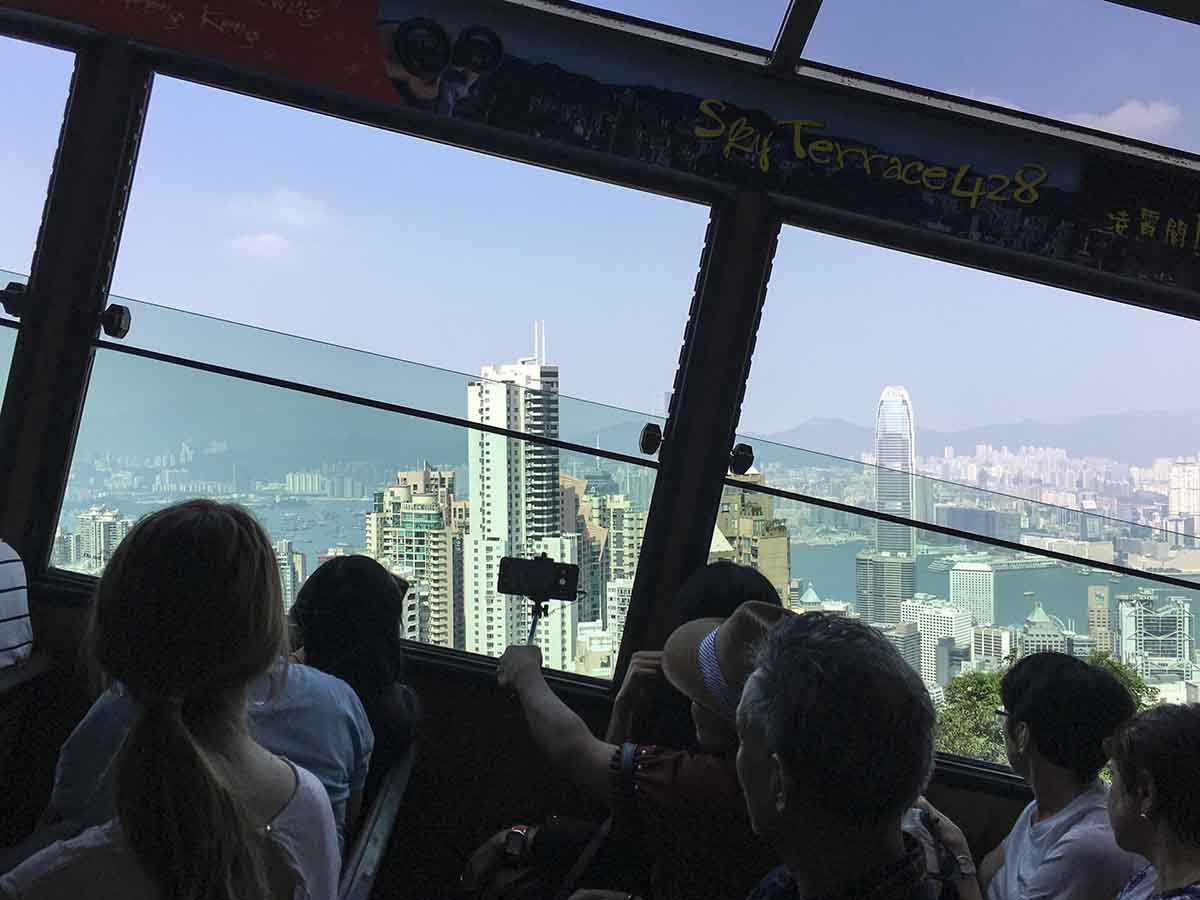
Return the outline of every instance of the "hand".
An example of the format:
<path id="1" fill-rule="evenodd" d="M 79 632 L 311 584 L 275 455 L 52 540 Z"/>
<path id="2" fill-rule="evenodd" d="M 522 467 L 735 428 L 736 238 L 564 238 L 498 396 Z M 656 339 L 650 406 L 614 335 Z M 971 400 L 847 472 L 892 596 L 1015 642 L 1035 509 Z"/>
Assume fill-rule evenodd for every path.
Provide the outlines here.
<path id="1" fill-rule="evenodd" d="M 508 828 L 494 835 L 478 848 L 468 861 L 460 877 L 460 885 L 465 891 L 476 892 L 482 883 L 486 883 L 505 860 L 504 845 Z"/>
<path id="2" fill-rule="evenodd" d="M 645 699 L 649 689 L 655 681 L 662 677 L 662 651 L 637 651 L 632 656 L 620 689 L 614 703 L 624 704 L 633 709 L 637 708 Z"/>
<path id="3" fill-rule="evenodd" d="M 509 646 L 499 660 L 497 671 L 497 682 L 500 687 L 508 689 L 518 689 L 523 681 L 534 675 L 541 676 L 542 656 L 540 649 L 535 646 Z"/>
<path id="4" fill-rule="evenodd" d="M 929 827 L 934 837 L 955 855 L 964 855 L 971 856 L 970 848 L 964 834 L 959 826 L 935 808 L 923 795 L 917 801 L 915 805 L 929 814 Z"/>

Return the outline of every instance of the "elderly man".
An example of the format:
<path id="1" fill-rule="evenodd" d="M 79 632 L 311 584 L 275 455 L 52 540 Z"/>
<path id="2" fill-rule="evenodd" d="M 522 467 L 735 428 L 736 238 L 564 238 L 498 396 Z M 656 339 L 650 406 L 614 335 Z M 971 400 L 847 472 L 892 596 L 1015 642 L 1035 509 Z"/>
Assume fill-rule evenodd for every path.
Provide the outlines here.
<path id="1" fill-rule="evenodd" d="M 736 713 L 740 744 L 737 765 L 753 828 L 774 848 L 783 864 L 764 878 L 750 900 L 933 900 L 941 894 L 941 883 L 927 876 L 923 848 L 901 830 L 901 819 L 923 790 L 931 771 L 935 715 L 929 696 L 918 676 L 876 630 L 849 618 L 814 612 L 780 619 L 760 644 Z"/>

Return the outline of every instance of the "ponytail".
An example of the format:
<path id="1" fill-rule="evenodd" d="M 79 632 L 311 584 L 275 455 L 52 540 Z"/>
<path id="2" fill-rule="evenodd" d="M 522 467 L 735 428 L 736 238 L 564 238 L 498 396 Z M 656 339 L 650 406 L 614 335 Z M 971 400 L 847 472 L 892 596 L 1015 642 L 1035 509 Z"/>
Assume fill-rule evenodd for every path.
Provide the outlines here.
<path id="1" fill-rule="evenodd" d="M 143 702 L 141 714 L 125 741 L 116 772 L 116 809 L 123 834 L 169 900 L 260 900 L 271 895 L 263 850 L 264 838 L 187 725 L 181 701 L 154 697 Z"/>

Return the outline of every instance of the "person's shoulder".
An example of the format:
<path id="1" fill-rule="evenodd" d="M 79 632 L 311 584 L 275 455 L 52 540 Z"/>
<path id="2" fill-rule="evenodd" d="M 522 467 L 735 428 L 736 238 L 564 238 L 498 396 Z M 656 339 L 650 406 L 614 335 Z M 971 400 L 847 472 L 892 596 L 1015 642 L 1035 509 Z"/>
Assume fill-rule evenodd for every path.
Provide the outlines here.
<path id="1" fill-rule="evenodd" d="M 310 703 L 325 705 L 333 705 L 343 709 L 349 709 L 356 712 L 361 709 L 362 704 L 352 687 L 341 679 L 308 665 L 294 662 L 289 664 L 284 683 L 284 693 L 292 697 L 301 698 Z"/>
<path id="2" fill-rule="evenodd" d="M 51 844 L 0 878 L 0 887 L 13 898 L 29 898 L 83 896 L 98 898 L 117 897 L 137 898 L 154 896 L 153 884 L 121 836 L 115 822 L 110 822 L 87 829 L 76 837 Z"/>
<path id="3" fill-rule="evenodd" d="M 418 717 L 419 705 L 418 696 L 412 687 L 402 682 L 394 682 L 383 689 L 375 700 L 371 711 L 390 725 L 410 728 Z"/>

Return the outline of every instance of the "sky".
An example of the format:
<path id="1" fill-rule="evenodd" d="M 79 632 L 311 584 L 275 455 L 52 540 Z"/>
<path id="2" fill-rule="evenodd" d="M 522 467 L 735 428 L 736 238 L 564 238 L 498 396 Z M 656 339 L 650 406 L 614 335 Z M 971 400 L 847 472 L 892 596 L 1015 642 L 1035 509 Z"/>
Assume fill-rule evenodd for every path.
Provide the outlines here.
<path id="1" fill-rule="evenodd" d="M 464 372 L 532 353 L 533 320 L 545 319 L 549 358 L 562 367 L 562 393 L 657 415 L 673 380 L 708 215 L 703 207 L 401 136 L 161 77 L 155 86 L 112 289 L 119 295 Z M 921 427 L 951 430 L 1028 418 L 1059 420 L 1119 411 L 1195 409 L 1200 324 L 788 227 L 780 242 L 742 416 L 742 431 L 769 435 L 811 418 L 836 417 L 869 424 L 884 385 L 907 386 Z M 916 0 L 894 5 L 870 0 L 826 0 L 805 55 L 811 59 L 1082 123 L 1200 153 L 1200 97 L 1194 89 L 1200 28 L 1096 0 Z M 8 139 L 0 143 L 0 269 L 28 272 L 70 73 L 69 54 L 0 38 L 0 74 Z M 601 6 L 758 45 L 772 44 L 786 1 L 622 0 Z M 137 319 L 129 339 L 203 356 L 186 326 L 139 335 Z"/>

